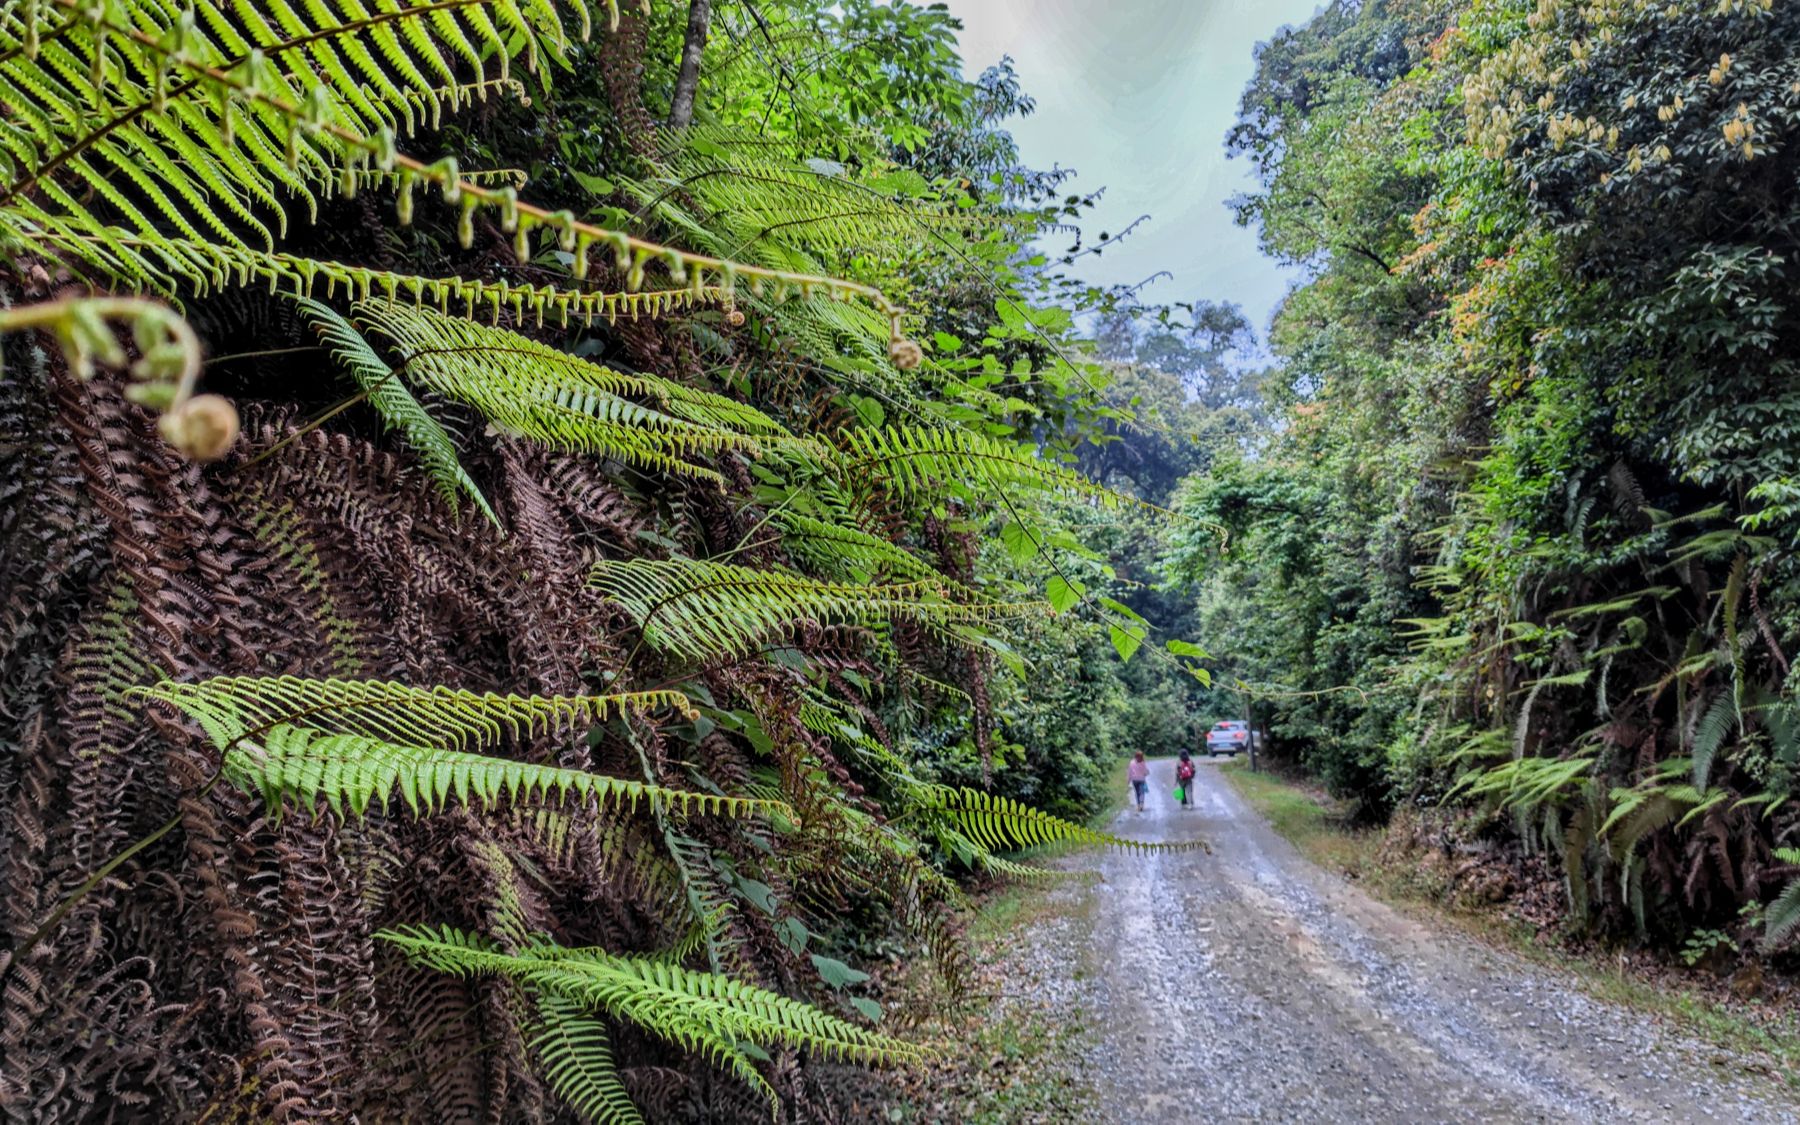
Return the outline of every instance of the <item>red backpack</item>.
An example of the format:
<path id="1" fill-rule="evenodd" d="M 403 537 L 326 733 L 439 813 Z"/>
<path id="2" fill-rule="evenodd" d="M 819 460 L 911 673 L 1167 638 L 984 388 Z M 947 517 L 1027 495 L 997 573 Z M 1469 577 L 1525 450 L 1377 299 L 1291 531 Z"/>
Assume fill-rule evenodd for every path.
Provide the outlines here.
<path id="1" fill-rule="evenodd" d="M 1183 761 L 1178 766 L 1177 774 L 1178 780 L 1185 782 L 1192 779 L 1195 774 L 1195 768 L 1191 761 Z"/>

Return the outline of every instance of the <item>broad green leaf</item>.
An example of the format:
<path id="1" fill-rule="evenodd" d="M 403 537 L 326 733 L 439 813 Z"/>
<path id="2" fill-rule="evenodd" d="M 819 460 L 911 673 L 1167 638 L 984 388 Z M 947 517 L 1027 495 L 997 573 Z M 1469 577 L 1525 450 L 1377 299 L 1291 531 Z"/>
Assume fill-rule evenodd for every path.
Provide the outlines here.
<path id="1" fill-rule="evenodd" d="M 819 954 L 811 954 L 811 960 L 822 978 L 834 989 L 841 989 L 848 985 L 859 984 L 869 980 L 869 974 L 853 968 L 843 961 Z"/>
<path id="2" fill-rule="evenodd" d="M 1079 582 L 1066 579 L 1059 574 L 1051 577 L 1046 587 L 1046 598 L 1057 613 L 1066 612 L 1078 604 L 1085 593 L 1085 587 Z"/>
<path id="3" fill-rule="evenodd" d="M 1038 555 L 1040 548 L 1039 542 L 1019 523 L 1015 521 L 1003 525 L 1001 529 L 1001 540 L 1010 558 L 1021 563 L 1030 561 Z"/>
<path id="4" fill-rule="evenodd" d="M 883 1018 L 884 1010 L 879 1002 L 863 997 L 850 997 L 849 1002 L 860 1013 L 872 1022 L 878 1022 Z"/>
<path id="5" fill-rule="evenodd" d="M 1102 606 L 1138 625 L 1148 625 L 1142 616 L 1125 604 L 1111 597 L 1102 596 L 1097 599 Z"/>
<path id="6" fill-rule="evenodd" d="M 1131 631 L 1113 623 L 1109 628 L 1109 636 L 1112 644 L 1122 661 L 1129 661 L 1142 644 L 1143 636 L 1141 632 Z"/>

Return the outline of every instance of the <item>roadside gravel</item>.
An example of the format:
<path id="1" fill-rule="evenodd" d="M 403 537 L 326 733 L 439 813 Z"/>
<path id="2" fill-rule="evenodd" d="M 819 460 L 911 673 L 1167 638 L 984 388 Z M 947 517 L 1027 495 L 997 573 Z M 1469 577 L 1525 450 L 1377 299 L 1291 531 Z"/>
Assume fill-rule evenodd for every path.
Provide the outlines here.
<path id="1" fill-rule="evenodd" d="M 1066 1061 L 1071 1080 L 1100 1094 L 1100 1119 L 1122 1122 L 1291 1120 L 1413 1122 L 1579 1121 L 1800 1123 L 1800 1096 L 1751 1058 L 1730 1058 L 1644 1014 L 1598 1001 L 1543 967 L 1403 916 L 1305 860 L 1250 809 L 1203 759 L 1195 810 L 1182 810 L 1173 799 L 1173 763 L 1154 762 L 1148 809 L 1127 809 L 1111 826 L 1117 834 L 1147 841 L 1208 840 L 1214 851 L 1142 855 L 1086 852 L 1068 857 L 1061 865 L 1098 872 L 1099 880 L 1067 880 L 1045 893 L 1039 920 L 1005 958 L 1039 1010 L 1080 1010 L 1090 1016 L 1089 1052 Z"/>

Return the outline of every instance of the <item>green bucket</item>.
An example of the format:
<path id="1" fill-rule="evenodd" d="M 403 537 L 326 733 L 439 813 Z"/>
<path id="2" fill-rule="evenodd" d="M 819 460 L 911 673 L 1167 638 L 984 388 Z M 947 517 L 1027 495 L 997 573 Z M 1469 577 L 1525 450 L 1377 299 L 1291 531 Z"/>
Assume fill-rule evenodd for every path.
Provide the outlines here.
<path id="1" fill-rule="evenodd" d="M 1182 802 L 1185 798 L 1185 791 L 1183 787 L 1177 786 L 1174 791 L 1174 797 L 1177 802 Z"/>

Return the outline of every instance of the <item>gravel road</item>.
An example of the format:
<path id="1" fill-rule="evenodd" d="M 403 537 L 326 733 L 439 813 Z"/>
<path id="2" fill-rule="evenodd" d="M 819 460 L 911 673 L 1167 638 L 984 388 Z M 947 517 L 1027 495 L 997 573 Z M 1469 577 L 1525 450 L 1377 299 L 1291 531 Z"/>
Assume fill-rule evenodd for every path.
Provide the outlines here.
<path id="1" fill-rule="evenodd" d="M 1495 1122 L 1499 1121 L 1800 1122 L 1800 1093 L 1781 1085 L 1759 1061 L 1730 1058 L 1635 1011 L 1599 1002 L 1544 968 L 1403 916 L 1308 862 L 1253 812 L 1210 764 L 1201 759 L 1195 810 L 1182 810 L 1173 799 L 1173 762 L 1153 762 L 1148 808 L 1123 812 L 1111 827 L 1119 835 L 1158 842 L 1204 837 L 1214 851 L 1143 855 L 1087 852 L 1066 863 L 1099 871 L 1099 880 L 1069 880 L 1053 892 L 1052 920 L 1035 937 L 1036 983 L 1095 1014 L 1096 1054 L 1076 1064 L 1101 1090 L 1106 1118 L 1119 1122 L 1262 1121 Z"/>

